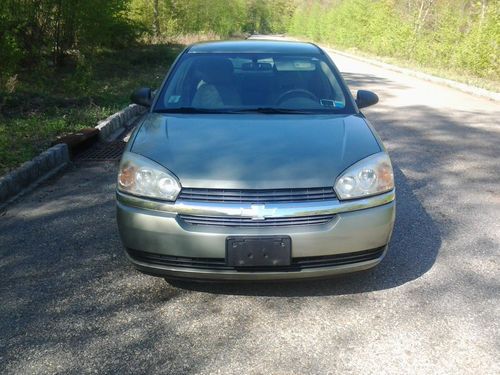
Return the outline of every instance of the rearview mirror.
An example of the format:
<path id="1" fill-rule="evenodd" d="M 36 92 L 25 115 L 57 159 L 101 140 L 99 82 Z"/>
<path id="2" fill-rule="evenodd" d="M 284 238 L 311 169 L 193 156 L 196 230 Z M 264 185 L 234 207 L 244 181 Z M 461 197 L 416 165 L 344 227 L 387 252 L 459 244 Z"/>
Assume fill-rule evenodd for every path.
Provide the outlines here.
<path id="1" fill-rule="evenodd" d="M 365 90 L 358 90 L 357 92 L 356 103 L 359 109 L 367 107 L 375 104 L 378 103 L 379 99 L 377 95 L 373 92 Z"/>
<path id="2" fill-rule="evenodd" d="M 152 103 L 152 98 L 153 98 L 151 89 L 143 87 L 144 88 L 140 88 L 133 92 L 131 96 L 131 101 L 136 104 L 147 107 L 150 107 Z"/>
<path id="3" fill-rule="evenodd" d="M 269 63 L 258 63 L 251 62 L 247 63 L 243 63 L 241 67 L 242 70 L 247 71 L 272 71 L 273 69 L 272 65 Z"/>

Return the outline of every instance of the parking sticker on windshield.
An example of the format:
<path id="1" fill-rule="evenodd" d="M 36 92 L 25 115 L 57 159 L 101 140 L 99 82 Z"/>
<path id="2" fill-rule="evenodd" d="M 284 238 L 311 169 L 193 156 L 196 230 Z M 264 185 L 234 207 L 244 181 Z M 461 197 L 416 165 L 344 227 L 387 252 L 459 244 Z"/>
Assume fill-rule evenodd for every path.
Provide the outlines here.
<path id="1" fill-rule="evenodd" d="M 321 99 L 320 102 L 321 105 L 325 107 L 335 108 L 336 106 L 336 104 L 334 100 L 326 99 Z"/>
<path id="2" fill-rule="evenodd" d="M 169 103 L 178 103 L 181 97 L 180 95 L 173 95 L 169 97 L 168 102 Z"/>

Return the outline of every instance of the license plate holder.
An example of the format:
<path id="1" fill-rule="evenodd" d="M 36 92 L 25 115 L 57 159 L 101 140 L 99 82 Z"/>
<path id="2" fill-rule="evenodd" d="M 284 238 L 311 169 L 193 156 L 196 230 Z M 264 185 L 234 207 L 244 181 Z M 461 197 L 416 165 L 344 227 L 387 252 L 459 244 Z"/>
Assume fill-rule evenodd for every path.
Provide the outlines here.
<path id="1" fill-rule="evenodd" d="M 226 265 L 236 267 L 270 267 L 289 266 L 291 263 L 291 238 L 288 236 L 235 236 L 226 238 Z"/>

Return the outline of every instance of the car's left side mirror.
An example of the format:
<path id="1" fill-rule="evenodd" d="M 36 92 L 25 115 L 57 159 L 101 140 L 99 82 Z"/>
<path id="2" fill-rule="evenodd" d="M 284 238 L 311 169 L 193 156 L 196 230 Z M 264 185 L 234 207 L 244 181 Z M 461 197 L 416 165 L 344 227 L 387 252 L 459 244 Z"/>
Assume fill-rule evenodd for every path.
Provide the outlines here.
<path id="1" fill-rule="evenodd" d="M 358 90 L 357 92 L 356 103 L 359 109 L 367 107 L 375 104 L 378 103 L 379 99 L 377 95 L 373 92 L 365 90 Z"/>
<path id="2" fill-rule="evenodd" d="M 149 107 L 151 106 L 153 97 L 151 88 L 147 88 L 143 87 L 144 88 L 140 88 L 133 92 L 132 96 L 131 94 L 131 102 L 142 106 Z"/>

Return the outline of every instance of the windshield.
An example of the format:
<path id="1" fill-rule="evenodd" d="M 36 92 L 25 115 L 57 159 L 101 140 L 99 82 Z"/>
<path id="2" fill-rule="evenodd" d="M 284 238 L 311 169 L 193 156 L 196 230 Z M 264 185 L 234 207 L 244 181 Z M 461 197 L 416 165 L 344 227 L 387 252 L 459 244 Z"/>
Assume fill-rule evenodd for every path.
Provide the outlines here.
<path id="1" fill-rule="evenodd" d="M 155 112 L 206 113 L 243 112 L 286 113 L 353 113 L 352 105 L 346 98 L 346 89 L 328 60 L 322 55 L 299 55 L 235 53 L 227 54 L 191 54 L 187 53 L 181 57 L 160 93 L 154 109 Z"/>

